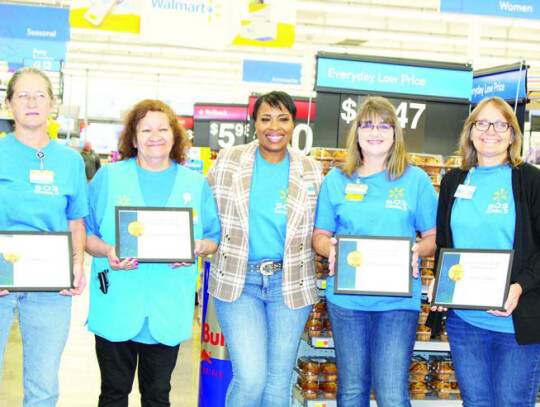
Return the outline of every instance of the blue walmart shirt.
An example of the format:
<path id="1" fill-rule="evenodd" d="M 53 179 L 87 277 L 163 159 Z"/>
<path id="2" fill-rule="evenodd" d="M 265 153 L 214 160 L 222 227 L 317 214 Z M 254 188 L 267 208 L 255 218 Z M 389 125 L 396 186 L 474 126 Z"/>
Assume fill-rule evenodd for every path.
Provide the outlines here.
<path id="1" fill-rule="evenodd" d="M 279 163 L 273 164 L 266 161 L 261 155 L 259 149 L 257 149 L 254 165 L 250 192 L 249 211 L 249 261 L 259 261 L 265 259 L 283 259 L 286 233 L 287 215 L 287 207 L 290 159 L 288 153 L 285 159 Z"/>
<path id="2" fill-rule="evenodd" d="M 470 171 L 465 182 L 470 178 L 470 185 L 477 187 L 472 199 L 456 198 L 452 209 L 451 220 L 452 234 L 455 248 L 474 249 L 490 249 L 509 250 L 513 248 L 516 215 L 511 176 L 511 167 L 507 164 L 490 167 L 477 167 Z M 470 310 L 453 310 L 457 315 L 470 324 L 484 329 L 509 333 L 514 333 L 512 317 L 498 317 L 484 311 Z"/>
<path id="3" fill-rule="evenodd" d="M 350 201 L 345 198 L 345 191 L 347 184 L 359 181 L 357 175 L 351 180 L 337 168 L 330 171 L 324 179 L 319 196 L 315 221 L 315 227 L 327 230 L 336 234 L 378 236 L 416 237 L 416 230 L 423 232 L 436 227 L 437 196 L 430 179 L 421 169 L 410 165 L 401 177 L 395 180 L 388 180 L 386 170 L 361 179 L 361 184 L 368 185 L 368 192 L 362 201 Z M 327 281 L 326 297 L 328 301 L 344 308 L 366 311 L 411 310 L 420 311 L 421 279 L 413 279 L 413 297 L 398 297 L 334 294 L 334 278 L 330 277 Z"/>

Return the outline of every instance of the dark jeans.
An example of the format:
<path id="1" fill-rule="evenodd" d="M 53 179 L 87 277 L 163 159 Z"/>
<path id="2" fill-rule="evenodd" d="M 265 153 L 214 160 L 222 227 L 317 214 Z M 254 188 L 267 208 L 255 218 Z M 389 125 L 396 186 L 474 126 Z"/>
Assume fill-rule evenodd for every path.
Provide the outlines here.
<path id="1" fill-rule="evenodd" d="M 466 322 L 454 313 L 450 312 L 446 325 L 457 379 L 465 407 L 534 407 L 540 383 L 540 344 L 526 345 L 518 345 L 513 334 L 497 332 L 476 327 Z"/>
<path id="2" fill-rule="evenodd" d="M 409 372 L 416 334 L 419 313 L 415 311 L 399 310 L 368 312 L 348 309 L 335 305 L 328 301 L 327 305 L 334 338 L 338 371 L 338 383 L 337 404 L 341 407 L 370 407 L 370 390 L 373 385 L 378 407 L 410 407 L 408 382 Z"/>
<path id="3" fill-rule="evenodd" d="M 101 393 L 99 397 L 98 407 L 121 407 L 128 406 L 128 397 L 131 391 L 138 360 L 138 376 L 142 407 L 170 406 L 169 395 L 171 388 L 170 382 L 172 373 L 176 364 L 179 349 L 179 345 L 172 347 L 160 344 L 148 345 L 131 341 L 117 342 L 112 342 L 96 335 L 96 352 L 101 374 Z"/>

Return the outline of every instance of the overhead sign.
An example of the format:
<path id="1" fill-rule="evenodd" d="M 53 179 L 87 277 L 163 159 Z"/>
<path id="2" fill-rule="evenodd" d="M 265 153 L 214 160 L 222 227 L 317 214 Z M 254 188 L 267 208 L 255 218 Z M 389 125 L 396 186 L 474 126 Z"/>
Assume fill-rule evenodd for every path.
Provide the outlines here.
<path id="1" fill-rule="evenodd" d="M 9 4 L 0 4 L 0 13 L 2 23 L 0 25 L 0 38 L 6 38 L 21 39 L 43 41 L 66 42 L 70 41 L 69 10 L 64 8 L 33 6 Z"/>
<path id="2" fill-rule="evenodd" d="M 318 56 L 316 88 L 332 88 L 346 90 L 355 90 L 425 96 L 432 96 L 440 98 L 450 98 L 470 100 L 473 75 L 472 70 L 465 70 L 396 64 L 385 62 L 374 62 L 362 60 L 336 59 Z"/>
<path id="3" fill-rule="evenodd" d="M 0 38 L 0 60 L 6 61 L 14 63 L 18 63 L 29 66 L 25 61 L 33 60 L 30 66 L 36 66 L 36 61 L 40 61 L 44 64 L 42 69 L 49 70 L 57 70 L 55 69 L 46 69 L 49 67 L 55 68 L 59 62 L 66 59 L 66 43 L 62 42 L 16 39 L 12 39 Z"/>
<path id="4" fill-rule="evenodd" d="M 71 27 L 103 31 L 108 31 L 139 34 L 140 30 L 140 1 L 108 0 L 72 0 L 69 16 L 69 20 Z"/>
<path id="5" fill-rule="evenodd" d="M 192 0 L 142 0 L 141 11 L 142 16 L 140 30 L 141 39 L 151 42 L 178 45 L 199 48 L 221 48 L 230 45 L 240 30 L 242 17 L 247 14 L 248 10 L 246 2 L 242 0 L 200 0 L 196 2 Z"/>
<path id="6" fill-rule="evenodd" d="M 294 44 L 295 34 L 296 12 L 296 0 L 272 0 L 271 2 L 253 1 L 248 5 L 249 13 L 246 18 L 241 21 L 241 29 L 231 45 L 261 46 L 270 47 L 290 48 Z"/>
<path id="7" fill-rule="evenodd" d="M 472 103 L 477 104 L 482 100 L 489 97 L 497 96 L 503 99 L 508 100 L 522 99 L 527 97 L 527 72 L 525 68 L 521 70 L 515 70 L 507 72 L 503 72 L 480 76 L 475 76 L 473 81 L 472 96 Z"/>
<path id="8" fill-rule="evenodd" d="M 513 0 L 441 0 L 440 5 L 441 12 L 462 13 L 479 15 L 517 18 L 540 19 L 540 0 L 521 0 L 517 1 Z"/>
<path id="9" fill-rule="evenodd" d="M 211 120 L 209 119 L 228 120 L 247 120 L 247 110 L 246 106 L 215 105 L 200 105 L 196 104 L 194 107 L 194 119 L 204 119 Z"/>
<path id="10" fill-rule="evenodd" d="M 301 85 L 301 64 L 295 63 L 287 63 L 252 60 L 243 60 L 243 81 L 248 82 L 253 82 L 274 83 L 290 85 Z"/>

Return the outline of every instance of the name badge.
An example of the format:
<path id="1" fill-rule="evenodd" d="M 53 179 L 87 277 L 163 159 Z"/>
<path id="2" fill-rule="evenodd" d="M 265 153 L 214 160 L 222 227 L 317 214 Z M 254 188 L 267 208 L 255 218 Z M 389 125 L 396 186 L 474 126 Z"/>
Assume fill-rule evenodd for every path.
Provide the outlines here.
<path id="1" fill-rule="evenodd" d="M 469 199 L 473 199 L 472 198 L 476 189 L 476 186 L 472 186 L 463 184 L 460 184 L 457 189 L 454 195 L 455 198 Z"/>
<path id="2" fill-rule="evenodd" d="M 30 174 L 29 178 L 31 183 L 34 184 L 50 184 L 54 183 L 54 173 L 53 171 L 45 170 L 30 170 Z"/>
<path id="3" fill-rule="evenodd" d="M 368 185 L 362 184 L 347 184 L 345 194 L 346 192 L 346 199 L 349 200 L 354 200 L 361 201 L 367 193 L 368 189 Z"/>

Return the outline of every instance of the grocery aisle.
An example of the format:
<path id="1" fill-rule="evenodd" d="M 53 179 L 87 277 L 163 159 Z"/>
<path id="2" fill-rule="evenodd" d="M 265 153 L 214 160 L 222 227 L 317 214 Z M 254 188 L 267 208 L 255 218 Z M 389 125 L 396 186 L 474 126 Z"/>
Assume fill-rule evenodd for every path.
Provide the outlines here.
<path id="1" fill-rule="evenodd" d="M 89 297 L 87 288 L 82 296 L 74 298 L 72 312 L 71 330 L 67 345 L 63 355 L 59 377 L 60 381 L 60 399 L 57 407 L 96 407 L 99 393 L 100 376 L 94 350 L 94 336 L 88 332 L 84 325 L 86 321 Z M 177 365 L 172 379 L 171 405 L 176 406 L 187 407 L 196 406 L 200 355 L 200 326 L 194 317 L 193 330 L 193 337 L 181 345 Z M 22 345 L 18 325 L 14 324 L 6 350 L 0 396 L 0 407 L 17 407 L 22 406 Z M 135 407 L 140 406 L 137 378 L 135 379 L 134 388 L 130 397 L 129 405 Z M 90 257 L 86 254 L 85 267 L 87 279 L 90 273 Z"/>

